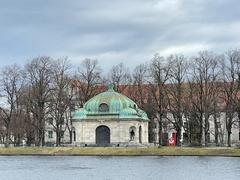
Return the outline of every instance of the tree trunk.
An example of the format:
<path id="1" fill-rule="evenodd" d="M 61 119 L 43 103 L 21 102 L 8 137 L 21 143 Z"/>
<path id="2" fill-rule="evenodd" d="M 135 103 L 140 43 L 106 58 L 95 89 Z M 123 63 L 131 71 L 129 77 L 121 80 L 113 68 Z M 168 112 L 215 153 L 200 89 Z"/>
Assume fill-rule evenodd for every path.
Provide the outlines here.
<path id="1" fill-rule="evenodd" d="M 57 130 L 56 133 L 56 146 L 60 146 L 61 144 L 61 131 Z"/>
<path id="2" fill-rule="evenodd" d="M 6 136 L 5 147 L 8 148 L 9 147 L 10 141 L 10 134 L 8 128 L 7 130 Z"/>
<path id="3" fill-rule="evenodd" d="M 39 132 L 38 140 L 38 144 L 37 145 L 41 147 L 45 145 L 45 136 L 44 129 L 40 129 Z"/>
<path id="4" fill-rule="evenodd" d="M 159 147 L 163 146 L 162 145 L 162 121 L 160 117 L 159 124 Z"/>
<path id="5" fill-rule="evenodd" d="M 17 137 L 16 146 L 20 146 L 21 142 L 21 137 L 19 133 L 18 132 Z"/>
<path id="6" fill-rule="evenodd" d="M 10 143 L 10 136 L 9 123 L 7 123 L 6 126 L 6 136 L 5 147 L 8 148 Z M 10 121 L 9 120 L 9 122 L 10 122 Z"/>
<path id="7" fill-rule="evenodd" d="M 218 129 L 217 119 L 214 114 L 214 122 L 215 134 L 214 132 L 215 136 L 215 142 L 216 146 L 219 146 L 219 139 L 218 138 L 219 134 Z"/>
<path id="8" fill-rule="evenodd" d="M 59 131 L 57 129 L 56 134 L 56 145 L 58 148 L 59 144 Z"/>
<path id="9" fill-rule="evenodd" d="M 201 114 L 200 127 L 200 131 L 198 137 L 198 146 L 202 146 L 203 144 L 203 140 L 206 140 L 204 139 L 203 138 L 203 134 L 204 136 L 203 131 L 203 122 L 202 118 L 203 120 L 202 116 L 203 117 Z"/>
<path id="10" fill-rule="evenodd" d="M 205 138 L 204 136 L 205 140 L 205 147 L 209 146 L 208 145 L 208 131 L 205 131 Z"/>
<path id="11" fill-rule="evenodd" d="M 207 113 L 205 111 L 204 120 L 205 128 L 204 129 L 205 147 L 207 147 L 209 142 L 209 120 L 208 122 L 209 116 L 205 114 Z"/>
<path id="12" fill-rule="evenodd" d="M 215 128 L 215 142 L 216 146 L 219 146 L 219 140 L 218 135 L 219 137 L 218 133 L 218 129 L 216 128 Z"/>
<path id="13" fill-rule="evenodd" d="M 31 135 L 31 133 L 27 133 L 27 139 L 26 144 L 29 146 L 31 146 L 32 142 L 32 138 L 33 139 Z"/>
<path id="14" fill-rule="evenodd" d="M 42 143 L 41 141 L 42 146 L 45 146 L 45 132 L 43 128 L 42 135 Z"/>
<path id="15" fill-rule="evenodd" d="M 231 147 L 231 133 L 233 132 L 229 131 L 228 130 L 228 135 L 227 139 L 228 137 L 227 144 L 228 142 L 228 147 Z"/>
<path id="16" fill-rule="evenodd" d="M 176 138 L 176 144 L 177 146 L 181 146 L 181 141 L 180 143 L 181 137 L 181 128 L 177 128 L 176 131 L 177 129 Z"/>

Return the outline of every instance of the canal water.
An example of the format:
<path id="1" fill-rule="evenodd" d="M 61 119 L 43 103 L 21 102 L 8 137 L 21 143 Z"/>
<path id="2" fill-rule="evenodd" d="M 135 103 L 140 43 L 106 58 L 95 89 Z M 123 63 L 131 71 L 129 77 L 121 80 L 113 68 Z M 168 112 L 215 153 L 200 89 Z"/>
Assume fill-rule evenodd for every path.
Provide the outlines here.
<path id="1" fill-rule="evenodd" d="M 0 180 L 89 180 L 166 180 L 240 180 L 240 158 L 232 157 L 156 157 L 158 156 L 118 157 L 114 156 L 110 157 L 82 156 L 57 156 L 53 157 L 37 156 L 0 156 Z"/>

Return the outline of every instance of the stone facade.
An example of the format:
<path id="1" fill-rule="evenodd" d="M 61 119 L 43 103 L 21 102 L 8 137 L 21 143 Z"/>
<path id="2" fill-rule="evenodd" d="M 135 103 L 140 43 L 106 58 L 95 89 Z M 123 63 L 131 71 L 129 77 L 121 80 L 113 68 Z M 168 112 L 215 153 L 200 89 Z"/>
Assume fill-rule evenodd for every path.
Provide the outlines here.
<path id="1" fill-rule="evenodd" d="M 102 120 L 87 120 L 89 121 L 73 122 L 73 126 L 75 127 L 76 139 L 76 145 L 84 146 L 85 145 L 95 145 L 96 143 L 96 129 L 100 126 L 107 126 L 110 130 L 110 145 L 119 146 L 126 146 L 130 144 L 147 144 L 148 142 L 148 122 L 144 122 L 133 120 L 134 121 L 129 120 L 125 121 L 107 120 L 106 121 Z M 131 139 L 131 129 L 134 129 L 134 138 Z"/>

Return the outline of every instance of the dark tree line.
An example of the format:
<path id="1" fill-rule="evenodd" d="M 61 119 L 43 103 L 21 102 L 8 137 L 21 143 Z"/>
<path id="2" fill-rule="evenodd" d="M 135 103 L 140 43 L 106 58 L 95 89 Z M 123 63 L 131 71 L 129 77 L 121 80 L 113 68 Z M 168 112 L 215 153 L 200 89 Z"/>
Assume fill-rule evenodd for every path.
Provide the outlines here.
<path id="1" fill-rule="evenodd" d="M 189 143 L 193 145 L 208 145 L 208 141 L 210 130 L 210 121 L 213 120 L 215 129 L 214 132 L 216 145 L 222 144 L 220 116 L 224 113 L 224 122 L 227 128 L 228 142 L 228 146 L 231 146 L 231 140 L 232 128 L 235 123 L 239 126 L 240 108 L 240 50 L 230 50 L 226 53 L 222 54 L 216 54 L 207 51 L 201 52 L 193 57 L 187 58 L 183 55 L 176 54 L 164 57 L 156 53 L 148 63 L 140 64 L 133 68 L 128 67 L 121 63 L 112 67 L 108 73 L 107 77 L 103 77 L 103 72 L 97 60 L 90 59 L 86 59 L 76 68 L 72 66 L 68 58 L 59 59 L 55 60 L 50 57 L 37 57 L 23 67 L 16 65 L 4 67 L 1 71 L 0 93 L 1 97 L 0 112 L 0 141 L 6 145 L 12 144 L 19 145 L 24 138 L 28 145 L 33 144 L 40 146 L 45 145 L 46 124 L 50 125 L 53 129 L 56 136 L 56 146 L 62 145 L 61 132 L 68 131 L 70 135 L 70 144 L 73 140 L 72 133 L 73 129 L 71 120 L 72 112 L 78 107 L 82 107 L 85 102 L 98 93 L 105 90 L 105 85 L 109 83 L 114 83 L 116 91 L 126 94 L 136 102 L 138 106 L 147 112 L 150 119 L 149 128 L 149 133 L 150 141 L 153 141 L 153 129 L 155 129 L 157 124 L 159 136 L 159 145 L 163 145 L 163 129 L 166 124 L 171 124 L 177 132 L 177 145 L 181 145 L 181 137 L 182 131 L 184 128 Z"/>

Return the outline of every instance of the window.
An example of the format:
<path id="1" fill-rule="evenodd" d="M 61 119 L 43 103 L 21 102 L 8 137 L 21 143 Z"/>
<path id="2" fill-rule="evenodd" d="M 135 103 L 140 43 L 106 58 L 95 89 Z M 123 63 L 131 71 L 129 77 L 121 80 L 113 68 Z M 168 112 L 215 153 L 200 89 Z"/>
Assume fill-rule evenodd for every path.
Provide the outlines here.
<path id="1" fill-rule="evenodd" d="M 49 139 L 53 138 L 53 131 L 48 131 L 48 137 Z"/>
<path id="2" fill-rule="evenodd" d="M 107 104 L 103 103 L 101 104 L 100 104 L 99 108 L 99 112 L 108 112 L 109 110 L 109 108 Z"/>

